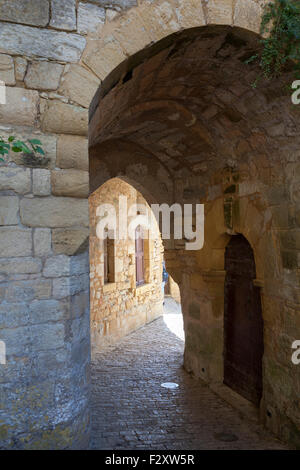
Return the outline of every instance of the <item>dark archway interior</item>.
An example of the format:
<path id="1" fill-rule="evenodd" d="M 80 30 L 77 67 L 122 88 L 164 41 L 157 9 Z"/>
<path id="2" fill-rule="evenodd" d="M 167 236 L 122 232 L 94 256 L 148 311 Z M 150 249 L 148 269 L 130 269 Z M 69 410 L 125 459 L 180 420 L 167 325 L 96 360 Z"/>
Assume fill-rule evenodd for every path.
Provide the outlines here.
<path id="1" fill-rule="evenodd" d="M 114 72 L 114 81 L 120 75 L 119 81 L 110 89 L 112 77 L 108 78 L 94 99 L 90 112 L 91 180 L 91 191 L 99 186 L 99 173 L 103 178 L 128 173 L 139 180 L 147 175 L 151 189 L 173 198 L 175 193 L 184 200 L 207 197 L 207 183 L 213 184 L 212 178 L 216 171 L 225 167 L 237 167 L 249 177 L 256 178 L 259 173 L 263 181 L 269 178 L 271 169 L 275 168 L 277 179 L 283 170 L 284 161 L 282 155 L 295 149 L 299 129 L 298 110 L 291 105 L 288 90 L 283 87 L 287 77 L 271 84 L 261 81 L 257 89 L 252 87 L 259 73 L 258 65 L 245 63 L 258 47 L 258 39 L 254 34 L 236 28 L 224 27 L 206 27 L 174 35 L 154 47 L 140 53 Z M 155 187 L 160 180 L 160 188 Z"/>

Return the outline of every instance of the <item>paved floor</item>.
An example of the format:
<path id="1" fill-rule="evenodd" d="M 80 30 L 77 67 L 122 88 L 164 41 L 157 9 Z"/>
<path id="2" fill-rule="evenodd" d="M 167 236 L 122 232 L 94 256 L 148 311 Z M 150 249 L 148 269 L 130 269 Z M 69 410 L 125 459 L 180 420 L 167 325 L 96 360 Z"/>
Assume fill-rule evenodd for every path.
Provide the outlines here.
<path id="1" fill-rule="evenodd" d="M 268 433 L 260 426 L 241 417 L 238 412 L 211 391 L 205 384 L 186 373 L 182 368 L 183 342 L 179 337 L 181 325 L 181 315 L 167 302 L 165 320 L 161 318 L 142 328 L 120 341 L 117 346 L 112 347 L 97 355 L 93 363 L 92 373 L 93 387 L 93 449 L 154 449 L 159 450 L 188 449 L 280 449 L 286 447 Z M 176 390 L 171 390 L 161 387 L 163 382 L 176 382 L 179 386 Z M 167 326 L 173 323 L 172 332 Z M 174 317 L 171 322 L 170 315 Z"/>

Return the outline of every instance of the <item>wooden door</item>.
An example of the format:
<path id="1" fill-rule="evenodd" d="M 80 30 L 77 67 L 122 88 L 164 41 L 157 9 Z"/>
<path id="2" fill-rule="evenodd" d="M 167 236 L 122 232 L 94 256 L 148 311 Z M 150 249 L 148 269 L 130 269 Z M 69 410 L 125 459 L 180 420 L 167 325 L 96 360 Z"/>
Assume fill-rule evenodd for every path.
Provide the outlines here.
<path id="1" fill-rule="evenodd" d="M 262 367 L 263 345 L 263 325 L 260 292 L 259 287 L 253 285 L 253 281 L 256 277 L 255 261 L 252 248 L 246 239 L 241 234 L 232 237 L 226 249 L 225 256 L 225 262 L 226 276 L 225 280 L 224 331 L 224 383 L 258 406 L 262 395 Z"/>

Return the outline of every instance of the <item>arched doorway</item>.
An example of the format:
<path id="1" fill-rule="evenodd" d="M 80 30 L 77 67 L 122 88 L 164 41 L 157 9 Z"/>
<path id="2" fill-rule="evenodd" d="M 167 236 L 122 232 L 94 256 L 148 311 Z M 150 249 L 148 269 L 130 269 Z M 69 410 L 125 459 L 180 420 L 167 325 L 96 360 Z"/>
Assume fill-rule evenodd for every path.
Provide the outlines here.
<path id="1" fill-rule="evenodd" d="M 262 395 L 262 367 L 263 345 L 263 324 L 261 303 L 259 287 L 255 286 L 253 282 L 256 277 L 256 269 L 253 251 L 249 243 L 243 235 L 238 235 L 232 237 L 226 248 L 225 255 L 225 271 L 226 269 L 224 303 L 224 383 L 258 406 Z"/>

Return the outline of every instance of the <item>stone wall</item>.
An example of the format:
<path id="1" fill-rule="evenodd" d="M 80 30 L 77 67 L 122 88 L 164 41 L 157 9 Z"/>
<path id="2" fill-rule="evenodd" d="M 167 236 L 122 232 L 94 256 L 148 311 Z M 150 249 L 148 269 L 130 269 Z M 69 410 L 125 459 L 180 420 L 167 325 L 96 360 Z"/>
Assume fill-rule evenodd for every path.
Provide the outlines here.
<path id="1" fill-rule="evenodd" d="M 169 276 L 167 285 L 165 289 L 168 295 L 170 295 L 176 302 L 180 304 L 181 302 L 180 290 L 178 285 L 170 275 Z"/>
<path id="2" fill-rule="evenodd" d="M 7 364 L 1 368 L 0 446 L 4 448 L 84 448 L 88 446 L 89 422 L 89 315 L 88 306 L 89 288 L 87 255 L 88 243 L 88 107 L 99 85 L 103 96 L 121 77 L 130 89 L 132 82 L 126 81 L 135 62 L 123 62 L 138 52 L 178 31 L 211 24 L 230 25 L 258 33 L 263 4 L 268 0 L 162 0 L 137 2 L 133 0 L 92 0 L 88 1 L 60 0 L 3 0 L 0 5 L 0 79 L 6 82 L 7 105 L 0 105 L 0 136 L 12 134 L 23 138 L 36 137 L 42 141 L 48 161 L 42 162 L 11 154 L 8 161 L 0 166 L 0 297 L 0 339 L 7 343 Z M 284 259 L 277 285 L 264 290 L 266 305 L 271 305 L 273 292 L 280 293 L 281 303 L 275 302 L 276 319 L 269 322 L 270 354 L 266 376 L 269 384 L 266 390 L 268 404 L 274 408 L 271 416 L 282 416 L 286 406 L 277 402 L 285 383 L 289 384 L 290 396 L 287 424 L 272 425 L 279 436 L 290 432 L 289 422 L 300 423 L 297 416 L 296 379 L 281 359 L 274 361 L 275 352 L 295 330 L 299 299 L 295 285 L 298 266 L 298 171 L 295 160 L 296 149 L 282 154 L 291 159 L 284 166 L 290 186 L 284 188 L 278 171 L 261 170 L 261 176 L 272 180 L 275 186 L 268 195 L 273 202 L 272 214 L 282 237 L 277 246 Z M 164 145 L 171 147 L 164 163 L 154 157 L 140 164 L 140 146 L 131 154 L 132 144 L 122 143 L 122 156 L 118 147 L 115 156 L 118 170 L 136 182 L 150 196 L 155 193 L 160 201 L 173 201 L 174 191 L 187 197 L 199 188 L 199 195 L 203 193 L 202 175 L 193 177 L 187 174 L 192 162 L 186 165 L 184 173 L 171 176 L 168 167 L 177 168 L 171 158 L 176 151 L 166 139 Z M 178 265 L 178 252 L 168 251 L 168 262 L 174 278 L 182 286 L 197 285 L 197 273 L 190 273 L 195 267 L 192 258 L 185 259 L 186 265 Z M 287 139 L 294 133 L 293 118 L 283 131 L 281 123 L 271 121 L 268 135 L 281 136 L 283 149 Z M 111 177 L 106 167 L 99 165 L 93 176 L 93 191 Z M 229 107 L 231 92 L 219 97 L 222 103 L 227 102 L 227 113 L 222 123 L 229 128 L 236 116 Z M 214 183 L 208 192 L 211 198 L 221 197 L 219 183 Z M 153 81 L 153 70 L 145 64 L 144 85 Z M 261 152 L 263 138 L 258 131 L 251 145 Z M 110 120 L 112 105 L 108 100 L 101 110 L 105 119 Z M 285 331 L 280 337 L 273 332 L 274 326 L 285 321 Z M 215 118 L 215 105 L 206 110 L 207 120 Z M 242 191 L 257 192 L 255 183 L 251 186 L 244 185 Z M 283 321 L 277 308 L 280 304 L 288 314 Z M 155 176 L 145 175 L 145 167 L 155 169 Z M 139 165 L 126 168 L 125 157 Z M 247 152 L 247 145 L 240 142 L 239 153 Z M 187 350 L 187 363 L 194 361 L 192 352 Z M 213 260 L 220 259 L 217 246 L 213 252 Z M 221 317 L 217 316 L 217 331 L 221 331 Z M 206 135 L 199 126 L 197 137 Z M 190 114 L 185 114 L 186 124 L 190 125 Z M 197 171 L 206 170 L 200 161 Z M 162 95 L 160 90 L 155 98 L 158 102 Z M 174 96 L 181 94 L 179 84 Z M 229 51 L 222 51 L 224 59 Z M 185 311 L 189 310 L 187 297 Z"/>
<path id="3" fill-rule="evenodd" d="M 104 265 L 103 242 L 96 237 L 96 225 L 100 218 L 96 216 L 96 211 L 99 205 L 108 203 L 113 205 L 118 215 L 119 196 L 126 196 L 128 207 L 134 204 L 141 204 L 150 209 L 145 200 L 133 187 L 117 178 L 107 182 L 90 196 L 90 257 L 91 261 L 90 272 L 91 327 L 92 351 L 94 353 L 147 323 L 162 315 L 162 291 L 161 287 L 163 250 L 158 227 L 151 240 L 144 239 L 144 255 L 145 283 L 137 288 L 136 283 L 135 256 L 135 241 L 130 238 L 123 240 L 117 239 L 113 241 L 113 255 L 111 260 L 114 266 L 114 278 L 104 285 Z"/>

